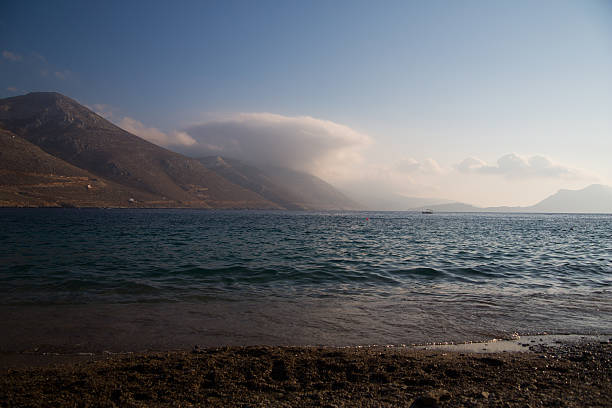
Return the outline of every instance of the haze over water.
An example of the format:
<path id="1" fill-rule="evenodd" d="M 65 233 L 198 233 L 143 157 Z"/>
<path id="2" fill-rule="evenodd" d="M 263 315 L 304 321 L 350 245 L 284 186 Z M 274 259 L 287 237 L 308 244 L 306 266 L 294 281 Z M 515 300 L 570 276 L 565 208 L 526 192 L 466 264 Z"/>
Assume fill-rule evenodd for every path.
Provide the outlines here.
<path id="1" fill-rule="evenodd" d="M 17 350 L 44 344 L 59 348 L 91 350 L 103 347 L 117 350 L 231 344 L 324 344 L 333 345 L 418 343 L 436 341 L 465 341 L 530 333 L 612 333 L 612 237 L 612 215 L 465 214 L 369 213 L 242 212 L 185 210 L 141 210 L 3 209 L 1 213 L 0 295 L 4 337 L 2 349 Z"/>

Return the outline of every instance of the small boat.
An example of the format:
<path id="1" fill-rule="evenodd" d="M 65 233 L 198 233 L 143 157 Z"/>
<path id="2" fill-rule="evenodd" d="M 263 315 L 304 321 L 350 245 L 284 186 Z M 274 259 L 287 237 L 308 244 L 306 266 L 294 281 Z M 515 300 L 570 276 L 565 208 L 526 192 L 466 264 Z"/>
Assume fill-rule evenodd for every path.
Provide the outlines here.
<path id="1" fill-rule="evenodd" d="M 422 214 L 433 214 L 433 210 L 431 209 L 424 209 L 423 211 L 422 209 Z"/>

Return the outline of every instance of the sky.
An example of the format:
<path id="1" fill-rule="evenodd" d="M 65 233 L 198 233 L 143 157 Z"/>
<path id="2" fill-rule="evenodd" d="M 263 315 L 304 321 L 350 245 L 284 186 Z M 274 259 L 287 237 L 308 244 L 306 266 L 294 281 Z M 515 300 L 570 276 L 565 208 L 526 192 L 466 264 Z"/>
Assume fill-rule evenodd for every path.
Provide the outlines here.
<path id="1" fill-rule="evenodd" d="M 484 1 L 190 1 L 168 2 L 144 1 L 25 1 L 0 3 L 0 98 L 36 91 L 57 91 L 79 101 L 123 128 L 160 145 L 194 157 L 214 154 L 309 171 L 352 195 L 430 197 L 482 205 L 531 205 L 562 188 L 577 189 L 595 183 L 612 185 L 612 1 Z"/>

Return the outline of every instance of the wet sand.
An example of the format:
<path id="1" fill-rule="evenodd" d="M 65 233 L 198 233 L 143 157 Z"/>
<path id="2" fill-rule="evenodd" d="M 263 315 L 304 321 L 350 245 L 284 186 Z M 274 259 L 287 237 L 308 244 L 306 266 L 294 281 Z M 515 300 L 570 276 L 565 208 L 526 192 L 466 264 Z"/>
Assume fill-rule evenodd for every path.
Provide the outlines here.
<path id="1" fill-rule="evenodd" d="M 594 407 L 612 407 L 612 344 L 606 341 L 592 343 L 540 344 L 529 346 L 530 352 L 469 352 L 407 347 L 248 347 L 196 348 L 186 351 L 61 356 L 23 355 L 0 355 L 0 406 L 229 406 L 243 407 L 270 406 L 323 406 L 490 407 L 543 407 L 547 406 Z"/>

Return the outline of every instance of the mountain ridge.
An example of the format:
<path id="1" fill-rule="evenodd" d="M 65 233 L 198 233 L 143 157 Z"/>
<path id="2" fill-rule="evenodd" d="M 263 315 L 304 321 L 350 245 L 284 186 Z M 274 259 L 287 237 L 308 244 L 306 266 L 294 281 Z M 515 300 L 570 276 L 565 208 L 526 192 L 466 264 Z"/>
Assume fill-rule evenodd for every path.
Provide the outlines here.
<path id="1" fill-rule="evenodd" d="M 6 173 L 4 182 L 0 178 L 0 193 L 4 190 L 4 199 L 0 194 L 0 206 L 51 206 L 72 205 L 76 206 L 232 208 L 241 209 L 303 209 L 299 203 L 272 201 L 243 183 L 232 182 L 231 178 L 224 177 L 197 160 L 166 149 L 149 142 L 120 128 L 69 97 L 55 92 L 36 92 L 0 100 L 0 127 L 3 131 L 4 155 L 13 157 L 11 166 L 0 162 L 0 172 Z M 60 167 L 69 170 L 70 183 L 65 183 L 63 192 L 50 187 L 59 185 L 53 170 Z M 18 182 L 27 180 L 32 174 L 36 175 L 38 187 Z M 18 164 L 19 151 L 27 152 L 29 159 Z M 308 209 L 329 209 L 327 203 L 315 204 Z M 37 166 L 35 162 L 46 163 L 45 167 Z"/>
<path id="2" fill-rule="evenodd" d="M 209 156 L 199 159 L 203 164 L 234 183 L 255 191 L 263 197 L 290 210 L 355 210 L 361 208 L 358 204 L 318 177 L 302 172 L 285 168 L 266 166 L 258 166 L 246 163 L 240 160 L 218 156 Z"/>
<path id="3" fill-rule="evenodd" d="M 506 206 L 480 207 L 465 203 L 457 202 L 447 204 L 424 206 L 411 209 L 413 211 L 420 211 L 426 208 L 426 207 L 439 212 L 506 212 L 539 213 L 600 213 L 605 214 L 612 213 L 612 187 L 601 184 L 592 184 L 577 190 L 562 189 L 531 206 Z"/>
<path id="4" fill-rule="evenodd" d="M 233 208 L 237 207 L 276 208 L 276 206 L 256 194 L 233 184 L 207 169 L 198 161 L 167 150 L 142 139 L 120 128 L 69 98 L 57 93 L 33 93 L 8 99 L 0 100 L 0 127 L 13 132 L 41 148 L 46 152 L 75 166 L 135 190 L 158 196 L 161 201 L 166 200 L 170 206 Z"/>

